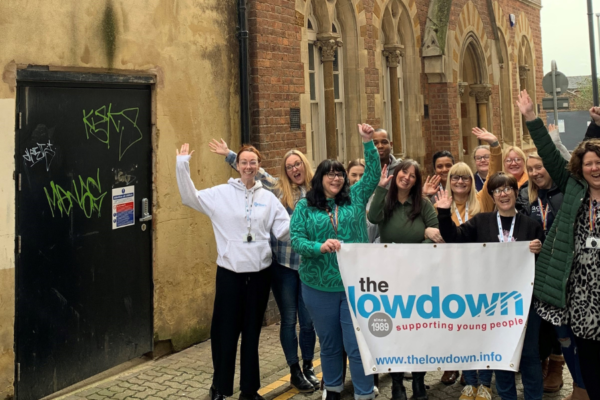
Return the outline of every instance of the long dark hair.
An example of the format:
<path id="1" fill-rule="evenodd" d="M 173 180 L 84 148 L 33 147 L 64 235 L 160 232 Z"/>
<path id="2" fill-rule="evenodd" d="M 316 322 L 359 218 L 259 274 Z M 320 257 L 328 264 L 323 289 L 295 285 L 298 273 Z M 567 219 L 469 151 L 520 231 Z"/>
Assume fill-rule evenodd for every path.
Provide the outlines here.
<path id="1" fill-rule="evenodd" d="M 343 165 L 337 160 L 328 159 L 323 161 L 319 164 L 311 182 L 311 189 L 307 192 L 306 197 L 308 205 L 324 211 L 328 211 L 327 201 L 323 185 L 323 179 L 330 171 L 343 173 L 344 184 L 341 189 L 335 197 L 335 205 L 342 206 L 346 204 L 351 204 L 349 179 Z"/>
<path id="2" fill-rule="evenodd" d="M 412 202 L 412 209 L 409 215 L 409 219 L 412 223 L 421 213 L 422 200 L 422 177 L 420 165 L 415 161 L 411 159 L 406 159 L 397 165 L 386 197 L 384 211 L 384 216 L 386 220 L 390 218 L 398 204 L 398 194 L 397 177 L 400 171 L 406 172 L 410 166 L 414 166 L 416 180 L 414 186 L 410 189 L 409 196 Z"/>

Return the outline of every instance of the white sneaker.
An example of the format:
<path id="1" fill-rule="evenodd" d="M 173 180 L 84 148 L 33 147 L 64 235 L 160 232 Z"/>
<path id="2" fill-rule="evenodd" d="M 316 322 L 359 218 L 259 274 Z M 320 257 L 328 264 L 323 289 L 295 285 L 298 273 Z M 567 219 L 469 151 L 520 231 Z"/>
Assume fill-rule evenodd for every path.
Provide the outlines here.
<path id="1" fill-rule="evenodd" d="M 409 380 L 413 379 L 412 374 L 411 372 L 404 372 L 404 379 Z"/>
<path id="2" fill-rule="evenodd" d="M 380 392 L 379 394 L 379 390 L 377 386 L 374 386 L 373 392 L 377 398 L 378 395 L 379 397 Z"/>

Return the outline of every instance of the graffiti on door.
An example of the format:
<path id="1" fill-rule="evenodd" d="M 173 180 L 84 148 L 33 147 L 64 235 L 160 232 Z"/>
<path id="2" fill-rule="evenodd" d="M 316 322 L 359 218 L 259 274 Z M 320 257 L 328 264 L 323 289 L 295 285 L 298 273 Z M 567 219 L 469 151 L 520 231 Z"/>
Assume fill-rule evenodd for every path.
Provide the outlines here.
<path id="1" fill-rule="evenodd" d="M 57 208 L 62 218 L 64 215 L 69 216 L 74 206 L 78 206 L 84 213 L 87 218 L 91 218 L 95 211 L 100 218 L 102 202 L 107 193 L 102 191 L 100 181 L 100 172 L 98 168 L 96 179 L 89 177 L 85 179 L 80 175 L 78 184 L 76 180 L 72 181 L 72 189 L 67 190 L 56 184 L 52 180 L 50 183 L 50 192 L 44 186 L 44 189 L 53 218 L 56 212 Z"/>

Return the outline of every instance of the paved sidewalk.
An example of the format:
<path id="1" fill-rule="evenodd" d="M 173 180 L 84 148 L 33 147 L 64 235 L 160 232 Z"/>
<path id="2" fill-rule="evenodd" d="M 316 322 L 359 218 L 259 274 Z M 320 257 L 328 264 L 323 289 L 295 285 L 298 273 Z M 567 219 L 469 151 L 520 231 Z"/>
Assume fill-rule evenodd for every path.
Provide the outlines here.
<path id="1" fill-rule="evenodd" d="M 142 364 L 138 367 L 75 392 L 58 398 L 62 400 L 103 400 L 108 399 L 131 400 L 167 400 L 200 399 L 207 400 L 212 378 L 212 366 L 210 342 L 208 341 L 175 354 Z M 319 400 L 322 393 L 318 391 L 311 394 L 300 394 L 289 386 L 289 371 L 279 341 L 279 324 L 263 328 L 260 345 L 262 389 L 260 393 L 268 400 Z M 426 383 L 432 387 L 428 392 L 430 399 L 448 399 L 457 400 L 462 389 L 460 385 L 445 386 L 439 382 L 442 372 L 431 372 L 426 375 Z M 565 386 L 561 392 L 550 394 L 545 394 L 544 399 L 561 399 L 572 391 L 572 381 L 565 366 Z M 381 375 L 380 380 L 380 395 L 378 399 L 391 399 L 391 380 L 389 375 Z M 346 379 L 346 388 L 341 397 L 345 400 L 352 400 L 353 394 L 350 376 Z M 404 381 L 410 399 L 412 394 L 410 381 Z M 523 399 L 522 386 L 518 379 L 519 399 Z M 316 371 L 320 373 L 320 362 L 317 349 Z M 233 398 L 238 398 L 240 387 L 236 387 Z M 236 385 L 240 376 L 236 374 Z M 493 400 L 500 399 L 495 394 Z"/>

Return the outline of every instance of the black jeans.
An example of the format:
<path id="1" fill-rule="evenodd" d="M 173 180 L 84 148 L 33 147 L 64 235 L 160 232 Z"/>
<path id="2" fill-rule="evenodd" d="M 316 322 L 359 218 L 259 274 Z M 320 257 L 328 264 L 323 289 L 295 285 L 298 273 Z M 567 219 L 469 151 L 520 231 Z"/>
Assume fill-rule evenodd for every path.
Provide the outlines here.
<path id="1" fill-rule="evenodd" d="M 243 393 L 255 394 L 260 387 L 260 376 L 258 347 L 262 324 L 269 296 L 271 280 L 271 272 L 270 268 L 254 273 L 237 273 L 221 267 L 217 267 L 216 290 L 211 330 L 211 347 L 214 371 L 213 386 L 222 394 L 230 397 L 233 393 L 235 366 L 238 341 L 240 333 L 242 337 L 240 350 L 241 354 L 240 361 L 241 368 L 240 379 L 240 388 Z"/>
<path id="2" fill-rule="evenodd" d="M 576 337 L 577 348 L 583 380 L 590 399 L 600 399 L 600 340 L 583 339 Z"/>

